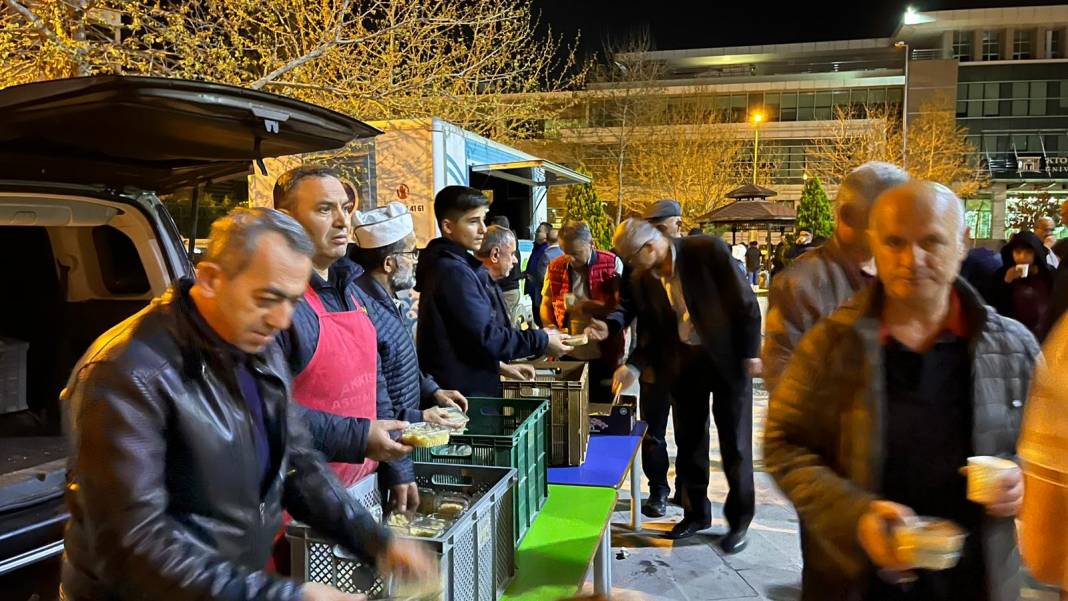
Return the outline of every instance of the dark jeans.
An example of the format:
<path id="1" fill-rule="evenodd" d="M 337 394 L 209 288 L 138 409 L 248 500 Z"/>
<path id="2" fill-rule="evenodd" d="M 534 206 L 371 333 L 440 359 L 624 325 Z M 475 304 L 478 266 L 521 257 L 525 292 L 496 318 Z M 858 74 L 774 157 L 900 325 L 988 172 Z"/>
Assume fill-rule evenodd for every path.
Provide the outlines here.
<path id="1" fill-rule="evenodd" d="M 649 483 L 651 497 L 661 496 L 665 498 L 671 493 L 667 478 L 670 463 L 666 442 L 666 430 L 671 406 L 666 384 L 642 382 L 639 400 L 641 419 L 647 423 L 647 431 L 642 443 L 642 466 Z"/>
<path id="2" fill-rule="evenodd" d="M 747 272 L 747 278 L 750 284 L 754 285 L 758 285 L 759 275 L 759 270 L 755 271 Z"/>
<path id="3" fill-rule="evenodd" d="M 711 415 L 717 426 L 721 460 L 729 490 L 724 506 L 724 516 L 732 530 L 748 528 L 755 512 L 755 489 L 753 479 L 752 440 L 752 384 L 750 378 L 743 381 L 726 381 L 721 378 L 702 348 L 686 346 L 676 353 L 679 372 L 670 385 L 676 440 L 678 451 L 676 463 L 677 485 L 683 492 L 682 499 L 685 519 L 708 524 L 711 520 L 711 505 L 707 492 L 709 481 L 710 421 L 709 395 L 712 395 Z"/>

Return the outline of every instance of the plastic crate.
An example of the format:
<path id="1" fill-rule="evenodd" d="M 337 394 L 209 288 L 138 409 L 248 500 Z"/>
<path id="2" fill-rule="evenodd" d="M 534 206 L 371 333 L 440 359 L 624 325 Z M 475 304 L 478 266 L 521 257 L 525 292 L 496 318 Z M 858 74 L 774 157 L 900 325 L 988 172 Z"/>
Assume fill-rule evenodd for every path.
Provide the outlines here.
<path id="1" fill-rule="evenodd" d="M 413 460 L 439 464 L 496 466 L 517 469 L 518 481 L 513 501 L 514 543 L 518 545 L 547 499 L 548 493 L 547 468 L 548 402 L 540 399 L 502 399 L 469 397 L 469 420 L 465 433 L 451 435 L 449 445 L 427 449 L 415 449 L 412 455 Z"/>
<path id="2" fill-rule="evenodd" d="M 588 366 L 584 361 L 554 361 L 550 362 L 532 362 L 536 374 L 534 382 L 524 381 L 502 380 L 505 398 L 544 398 L 550 400 L 550 466 L 577 466 L 582 464 L 585 458 L 589 435 L 588 407 L 589 403 Z"/>
<path id="3" fill-rule="evenodd" d="M 439 556 L 443 601 L 493 601 L 502 594 L 515 575 L 515 549 L 510 508 L 516 479 L 515 469 L 475 466 L 461 466 L 414 463 L 416 480 L 420 487 L 427 487 L 444 492 L 462 492 L 474 499 L 469 509 L 440 536 L 435 538 L 411 538 L 429 545 Z M 370 599 L 382 598 L 388 595 L 387 587 L 371 568 L 358 559 L 320 537 L 303 524 L 294 521 L 285 529 L 291 548 L 293 575 L 306 581 L 323 582 L 346 592 L 367 594 Z M 349 490 L 375 514 L 382 515 L 380 498 L 375 481 L 368 477 Z"/>
<path id="4" fill-rule="evenodd" d="M 28 409 L 26 388 L 28 343 L 10 338 L 0 337 L 0 414 L 22 411 Z"/>

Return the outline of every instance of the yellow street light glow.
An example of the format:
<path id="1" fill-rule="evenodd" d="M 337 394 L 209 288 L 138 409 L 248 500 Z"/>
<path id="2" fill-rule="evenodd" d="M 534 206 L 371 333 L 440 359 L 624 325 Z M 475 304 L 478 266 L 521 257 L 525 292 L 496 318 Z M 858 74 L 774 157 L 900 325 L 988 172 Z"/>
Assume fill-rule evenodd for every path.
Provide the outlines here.
<path id="1" fill-rule="evenodd" d="M 756 123 L 760 123 L 765 120 L 763 119 L 765 118 L 763 114 L 759 112 L 757 112 L 752 114 L 750 118 L 752 122 Z"/>

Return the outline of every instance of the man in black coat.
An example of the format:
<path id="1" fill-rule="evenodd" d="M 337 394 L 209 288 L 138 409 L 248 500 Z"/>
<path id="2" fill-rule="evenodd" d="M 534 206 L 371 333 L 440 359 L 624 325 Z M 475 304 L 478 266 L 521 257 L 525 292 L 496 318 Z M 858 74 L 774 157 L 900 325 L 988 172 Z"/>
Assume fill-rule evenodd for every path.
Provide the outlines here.
<path id="1" fill-rule="evenodd" d="M 596 323 L 592 328 L 595 339 L 616 332 L 638 318 L 638 343 L 627 364 L 617 370 L 613 386 L 619 391 L 638 380 L 663 382 L 670 390 L 678 451 L 676 470 L 685 515 L 667 536 L 673 539 L 687 538 L 711 525 L 711 506 L 707 494 L 709 479 L 709 394 L 713 396 L 712 412 L 719 436 L 722 462 L 730 489 L 723 509 L 731 530 L 719 545 L 727 554 L 744 549 L 755 506 L 752 459 L 752 377 L 760 372 L 760 311 L 755 295 L 734 266 L 727 245 L 715 237 L 668 238 L 644 220 L 628 219 L 615 230 L 614 247 L 632 272 L 619 309 L 607 318 L 607 323 Z"/>
<path id="2" fill-rule="evenodd" d="M 266 601 L 336 601 L 346 596 L 326 585 L 290 580 L 263 570 L 285 509 L 349 551 L 374 560 L 385 570 L 405 567 L 426 578 L 436 571 L 425 549 L 393 536 L 346 493 L 313 445 L 303 422 L 293 411 L 291 375 L 272 337 L 286 328 L 307 287 L 315 247 L 295 220 L 270 209 L 240 209 L 213 223 L 210 243 L 193 281 L 181 280 L 153 303 L 99 337 L 76 365 L 64 394 L 71 443 L 66 500 L 71 516 L 65 534 L 61 597 L 73 601 L 140 599 Z"/>
<path id="3" fill-rule="evenodd" d="M 470 254 L 480 248 L 486 233 L 485 217 L 490 201 L 478 190 L 463 186 L 447 186 L 435 196 L 434 210 L 442 236 L 431 241 L 421 254 L 416 273 L 416 289 L 420 294 L 416 347 L 420 365 L 443 388 L 455 390 L 466 396 L 501 397 L 500 362 L 546 354 L 560 356 L 572 349 L 562 343 L 563 334 L 538 330 L 521 331 L 513 327 L 506 310 L 496 299 L 500 297 L 500 292 L 479 259 Z"/>

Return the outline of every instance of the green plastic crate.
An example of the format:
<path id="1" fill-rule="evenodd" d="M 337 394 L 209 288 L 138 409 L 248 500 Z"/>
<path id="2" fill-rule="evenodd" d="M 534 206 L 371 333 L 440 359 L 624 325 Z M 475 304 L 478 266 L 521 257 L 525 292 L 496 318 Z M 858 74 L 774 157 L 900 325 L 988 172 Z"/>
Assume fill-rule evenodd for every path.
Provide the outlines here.
<path id="1" fill-rule="evenodd" d="M 513 499 L 514 533 L 516 545 L 521 540 L 547 499 L 548 435 L 549 402 L 541 399 L 505 399 L 468 397 L 469 405 L 467 430 L 462 434 L 452 435 L 448 445 L 426 449 L 418 447 L 412 454 L 413 461 L 446 464 L 491 466 L 516 468 L 518 479 Z"/>

